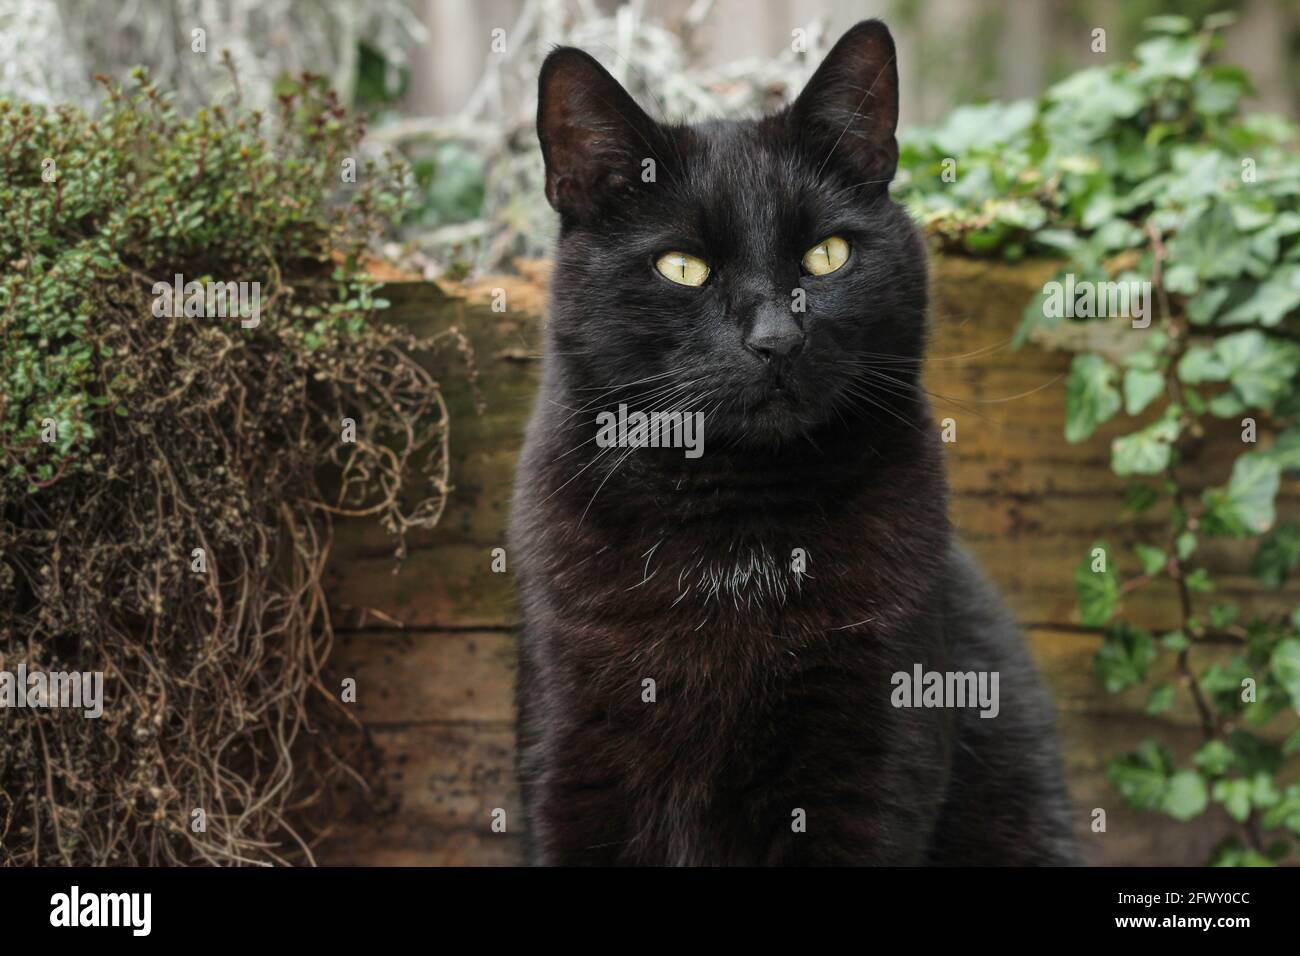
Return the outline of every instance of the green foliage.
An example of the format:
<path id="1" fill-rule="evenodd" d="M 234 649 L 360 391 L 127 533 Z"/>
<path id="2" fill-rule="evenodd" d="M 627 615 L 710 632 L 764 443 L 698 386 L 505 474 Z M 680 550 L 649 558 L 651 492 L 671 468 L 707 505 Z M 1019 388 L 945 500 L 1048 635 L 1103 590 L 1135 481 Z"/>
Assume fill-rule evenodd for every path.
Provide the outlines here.
<path id="1" fill-rule="evenodd" d="M 94 120 L 68 107 L 53 113 L 0 100 L 0 265 L 0 450 L 0 483 L 35 490 L 69 471 L 91 467 L 87 454 L 103 427 L 105 409 L 124 414 L 149 386 L 121 366 L 130 357 L 114 354 L 109 307 L 181 272 L 188 279 L 261 281 L 264 301 L 292 295 L 292 304 L 266 310 L 265 328 L 247 333 L 252 339 L 289 323 L 301 329 L 308 345 L 358 332 L 381 301 L 374 298 L 358 267 L 377 225 L 398 215 L 405 194 L 387 186 L 395 173 L 362 164 L 347 203 L 332 202 L 341 187 L 341 166 L 360 132 L 316 77 L 288 84 L 281 100 L 285 124 L 277 142 L 265 137 L 259 114 L 218 105 L 181 118 L 140 72 L 134 91 L 111 88 L 107 112 Z M 54 446 L 42 441 L 42 421 L 53 418 L 58 436 Z"/>
<path id="2" fill-rule="evenodd" d="M 437 385 L 410 352 L 427 344 L 376 320 L 385 304 L 361 270 L 366 251 L 402 205 L 401 172 L 361 162 L 349 182 L 345 162 L 357 155 L 359 127 L 314 76 L 286 85 L 274 134 L 235 100 L 180 117 L 142 73 L 127 91 L 111 83 L 105 110 L 95 121 L 68 107 L 53 112 L 0 100 L 0 429 L 0 659 L 10 671 L 104 671 L 104 720 L 68 719 L 48 708 L 0 724 L 0 864 L 278 863 L 311 858 L 297 814 L 329 792 L 350 761 L 338 724 L 348 719 L 320 677 L 333 638 L 322 583 L 334 514 L 372 515 L 394 534 L 436 523 L 447 491 L 446 414 Z M 260 282 L 259 320 L 158 309 L 157 282 L 169 286 L 178 272 L 187 281 Z M 201 833 L 187 825 L 194 807 L 215 808 Z"/>
<path id="3" fill-rule="evenodd" d="M 1140 693 L 1149 714 L 1193 713 L 1205 742 L 1188 761 L 1153 739 L 1109 764 L 1110 781 L 1132 806 L 1191 821 L 1215 807 L 1240 827 L 1241 837 L 1223 844 L 1213 862 L 1224 865 L 1273 865 L 1291 853 L 1289 837 L 1300 833 L 1300 787 L 1285 760 L 1300 751 L 1300 611 L 1285 616 L 1223 602 L 1201 546 L 1212 539 L 1253 539 L 1250 573 L 1270 587 L 1284 587 L 1300 562 L 1300 533 L 1294 523 L 1278 523 L 1277 496 L 1288 474 L 1300 469 L 1300 168 L 1294 126 L 1276 117 L 1244 114 L 1239 106 L 1252 87 L 1244 70 L 1215 61 L 1223 17 L 1210 17 L 1199 31 L 1181 16 L 1155 17 L 1132 62 L 1114 62 L 1078 72 L 1051 87 L 1039 101 L 962 107 L 938 128 L 914 132 L 902 143 L 900 194 L 942 246 L 969 254 L 1014 258 L 1035 254 L 1065 261 L 1054 280 L 1149 283 L 1151 309 L 1145 316 L 1067 318 L 1083 309 L 1046 308 L 1059 289 L 1049 284 L 1025 310 L 1018 340 L 1060 340 L 1064 322 L 1107 324 L 1122 346 L 1075 355 L 1067 381 L 1065 436 L 1070 442 L 1109 441 L 1112 471 L 1136 479 L 1126 511 L 1164 529 L 1132 546 L 1133 566 L 1118 569 L 1112 552 L 1099 567 L 1094 546 L 1076 572 L 1081 622 L 1104 634 L 1095 661 L 1096 675 L 1111 693 Z M 1125 608 L 1152 595 L 1170 599 L 1178 614 L 1163 630 L 1147 631 L 1124 619 Z M 1231 467 L 1205 481 L 1199 450 L 1209 436 L 1241 443 Z"/>

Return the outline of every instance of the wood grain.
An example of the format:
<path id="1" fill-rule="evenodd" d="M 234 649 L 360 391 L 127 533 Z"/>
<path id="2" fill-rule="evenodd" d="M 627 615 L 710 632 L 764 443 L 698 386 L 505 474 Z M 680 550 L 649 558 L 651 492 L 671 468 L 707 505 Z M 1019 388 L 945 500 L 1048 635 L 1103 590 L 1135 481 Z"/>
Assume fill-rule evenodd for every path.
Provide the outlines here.
<path id="1" fill-rule="evenodd" d="M 510 574 L 491 570 L 492 550 L 503 546 L 514 464 L 535 387 L 545 270 L 531 265 L 523 277 L 480 280 L 451 298 L 429 284 L 388 285 L 393 319 L 423 334 L 456 327 L 467 335 L 475 350 L 483 408 L 477 413 L 466 364 L 450 350 L 429 361 L 451 407 L 454 490 L 441 526 L 410 537 L 408 557 L 399 570 L 393 560 L 394 542 L 371 523 L 341 522 L 327 579 L 341 634 L 330 673 L 357 678 L 357 712 L 383 756 L 383 795 L 365 812 L 343 822 L 316 855 L 325 863 L 420 865 L 504 865 L 518 861 L 518 803 L 512 777 L 514 637 L 516 615 Z M 1120 519 L 1126 484 L 1109 470 L 1109 440 L 1125 430 L 1114 422 L 1088 442 L 1071 445 L 1062 437 L 1068 353 L 1008 347 L 1024 305 L 1053 270 L 1042 263 L 1013 266 L 939 258 L 932 281 L 935 320 L 926 379 L 938 417 L 955 420 L 958 439 L 948 447 L 953 516 L 960 533 L 1026 627 L 1031 646 L 1057 703 L 1070 785 L 1088 860 L 1113 864 L 1202 863 L 1230 824 L 1216 806 L 1191 826 L 1127 809 L 1105 778 L 1106 759 L 1155 735 L 1184 757 L 1199 743 L 1194 710 L 1186 695 L 1157 719 L 1144 713 L 1145 690 L 1109 696 L 1092 674 L 1098 636 L 1079 629 L 1072 575 L 1095 541 L 1104 539 L 1121 568 L 1136 568 L 1129 546 L 1160 534 L 1162 514 Z M 1281 608 L 1298 604 L 1295 590 L 1271 593 L 1243 574 L 1250 552 L 1243 542 L 1206 542 L 1200 557 L 1220 572 L 1218 600 Z M 1200 488 L 1223 482 L 1241 445 L 1233 425 L 1206 438 L 1189 473 Z M 1175 596 L 1169 588 L 1151 588 L 1124 607 L 1125 618 L 1156 629 L 1177 624 Z M 1278 504 L 1284 515 L 1300 515 L 1300 492 L 1287 485 Z M 493 312 L 487 305 L 497 288 L 521 311 Z M 1090 832 L 1091 810 L 1107 810 L 1107 832 Z M 507 831 L 492 832 L 492 811 L 506 811 Z"/>

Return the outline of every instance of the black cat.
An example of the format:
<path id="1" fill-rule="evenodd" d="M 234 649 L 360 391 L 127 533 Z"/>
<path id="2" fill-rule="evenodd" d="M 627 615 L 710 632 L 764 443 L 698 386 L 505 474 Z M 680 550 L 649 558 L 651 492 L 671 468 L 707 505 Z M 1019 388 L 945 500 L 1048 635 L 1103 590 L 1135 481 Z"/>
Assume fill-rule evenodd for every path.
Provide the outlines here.
<path id="1" fill-rule="evenodd" d="M 518 769 L 532 862 L 551 864 L 1063 864 L 1076 859 L 1051 710 L 1017 628 L 986 581 L 952 541 L 940 441 L 918 382 L 925 339 L 927 273 L 923 240 L 887 190 L 896 166 L 897 75 L 891 34 L 879 21 L 865 21 L 841 38 L 792 107 L 760 120 L 665 126 L 652 120 L 593 58 L 571 47 L 553 51 L 541 70 L 538 122 L 549 201 L 560 215 L 542 389 L 530 423 L 513 504 L 512 549 L 523 616 L 518 683 Z M 651 447 L 631 414 L 679 413 L 662 427 L 665 447 Z M 935 690 L 928 673 L 968 675 L 966 706 L 952 706 L 960 678 Z M 976 703 L 976 679 L 998 692 L 991 707 Z"/>

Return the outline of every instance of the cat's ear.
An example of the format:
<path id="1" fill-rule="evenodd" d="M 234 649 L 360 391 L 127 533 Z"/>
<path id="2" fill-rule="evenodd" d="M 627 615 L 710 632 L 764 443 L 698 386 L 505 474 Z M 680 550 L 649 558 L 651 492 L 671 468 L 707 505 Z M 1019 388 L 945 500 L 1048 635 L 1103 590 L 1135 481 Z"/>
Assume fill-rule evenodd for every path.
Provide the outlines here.
<path id="1" fill-rule="evenodd" d="M 575 48 L 559 48 L 547 56 L 539 76 L 538 132 L 546 169 L 546 197 L 556 211 L 581 221 L 591 218 L 602 202 L 640 182 L 645 160 L 659 157 L 660 129 L 615 79 L 593 57 Z"/>
<path id="2" fill-rule="evenodd" d="M 874 19 L 858 22 L 835 44 L 795 102 L 789 115 L 796 134 L 811 146 L 810 155 L 823 157 L 821 164 L 834 163 L 851 169 L 852 173 L 885 183 L 893 177 L 899 156 L 895 135 L 898 116 L 898 78 L 894 42 L 885 24 Z"/>

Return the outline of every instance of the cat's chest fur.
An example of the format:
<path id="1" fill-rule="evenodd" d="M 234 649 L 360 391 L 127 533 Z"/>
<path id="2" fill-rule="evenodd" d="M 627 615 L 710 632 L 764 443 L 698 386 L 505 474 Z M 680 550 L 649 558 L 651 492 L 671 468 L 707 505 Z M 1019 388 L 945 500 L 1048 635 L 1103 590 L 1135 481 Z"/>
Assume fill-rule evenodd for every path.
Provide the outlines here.
<path id="1" fill-rule="evenodd" d="M 947 539 L 942 473 L 932 463 L 903 476 L 880 464 L 880 491 L 867 479 L 829 515 L 807 507 L 807 488 L 785 506 L 767 483 L 747 495 L 731 478 L 715 490 L 707 480 L 672 491 L 685 497 L 666 501 L 633 482 L 591 505 L 584 493 L 551 495 L 561 476 L 523 487 L 515 506 L 523 517 L 516 556 L 528 626 L 520 679 L 520 707 L 543 736 L 521 739 L 521 773 L 543 786 L 560 779 L 577 807 L 599 794 L 617 793 L 618 815 L 603 811 L 612 860 L 658 863 L 765 862 L 753 837 L 754 819 L 781 820 L 826 800 L 838 784 L 815 783 L 800 767 L 845 760 L 844 742 L 883 755 L 924 740 L 924 748 L 943 748 L 945 714 L 898 715 L 888 708 L 890 673 L 909 668 L 919 652 L 936 661 L 944 651 L 931 588 Z M 914 527 L 898 521 L 895 496 L 883 488 L 907 488 Z M 861 794 L 862 762 L 840 782 Z M 628 848 L 629 831 L 642 836 Z"/>

